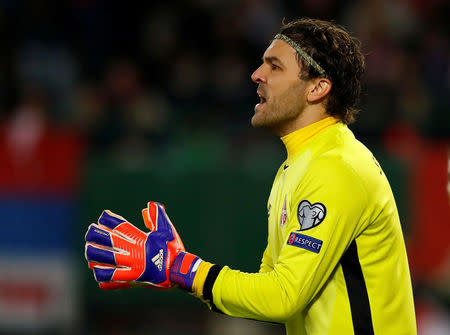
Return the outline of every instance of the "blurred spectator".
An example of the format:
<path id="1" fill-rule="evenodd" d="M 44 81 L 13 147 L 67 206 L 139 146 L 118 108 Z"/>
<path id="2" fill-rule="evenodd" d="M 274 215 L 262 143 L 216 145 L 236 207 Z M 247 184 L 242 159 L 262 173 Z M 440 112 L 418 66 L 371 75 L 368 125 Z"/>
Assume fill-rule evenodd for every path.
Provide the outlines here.
<path id="1" fill-rule="evenodd" d="M 79 137 L 70 130 L 60 126 L 56 126 L 49 112 L 48 96 L 43 88 L 36 86 L 28 86 L 23 93 L 12 113 L 0 129 L 0 153 L 2 160 L 0 167 L 0 191 L 7 194 L 12 193 L 56 193 L 60 192 L 65 194 L 74 190 L 79 184 L 79 170 L 82 153 L 82 142 Z"/>
<path id="2" fill-rule="evenodd" d="M 17 55 L 17 75 L 19 87 L 24 86 L 31 82 L 43 87 L 49 96 L 50 102 L 49 106 L 50 117 L 54 120 L 60 122 L 69 122 L 73 119 L 75 111 L 72 108 L 72 94 L 75 89 L 76 79 L 76 65 L 72 55 L 66 48 L 55 45 L 47 45 L 37 42 L 31 42 L 22 46 Z"/>
<path id="3" fill-rule="evenodd" d="M 124 163 L 134 164 L 132 160 L 138 160 L 153 151 L 154 147 L 164 143 L 171 111 L 170 103 L 161 91 L 157 87 L 147 88 L 141 81 L 139 68 L 131 60 L 119 59 L 111 62 L 107 68 L 101 87 L 87 85 L 81 89 L 79 94 L 80 124 L 85 133 L 89 137 L 92 151 L 98 153 L 103 152 L 123 159 Z"/>

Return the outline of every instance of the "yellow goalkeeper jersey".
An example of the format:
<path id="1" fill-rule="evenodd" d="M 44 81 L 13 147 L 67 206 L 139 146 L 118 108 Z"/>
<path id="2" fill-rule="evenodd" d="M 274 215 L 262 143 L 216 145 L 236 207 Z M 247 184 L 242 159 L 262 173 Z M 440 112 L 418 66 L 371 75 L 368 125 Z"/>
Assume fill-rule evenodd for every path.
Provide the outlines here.
<path id="1" fill-rule="evenodd" d="M 329 117 L 297 131 L 282 138 L 288 153 L 288 158 L 281 166 L 275 178 L 268 202 L 268 244 L 258 273 L 246 273 L 224 267 L 209 272 L 202 295 L 209 297 L 213 307 L 228 315 L 285 324 L 287 335 L 376 334 L 389 335 L 416 334 L 416 324 L 410 275 L 402 231 L 395 202 L 389 183 L 380 166 L 370 151 L 356 139 L 347 126 L 333 118 Z"/>

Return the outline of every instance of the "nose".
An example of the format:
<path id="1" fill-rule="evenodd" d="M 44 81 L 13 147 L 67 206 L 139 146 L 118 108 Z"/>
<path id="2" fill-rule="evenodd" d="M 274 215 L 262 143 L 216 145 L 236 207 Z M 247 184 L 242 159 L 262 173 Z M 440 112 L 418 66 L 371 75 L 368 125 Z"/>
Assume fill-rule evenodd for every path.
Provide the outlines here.
<path id="1" fill-rule="evenodd" d="M 262 68 L 264 64 L 262 64 L 259 68 L 255 70 L 251 76 L 252 81 L 257 84 L 265 83 L 266 81 Z"/>

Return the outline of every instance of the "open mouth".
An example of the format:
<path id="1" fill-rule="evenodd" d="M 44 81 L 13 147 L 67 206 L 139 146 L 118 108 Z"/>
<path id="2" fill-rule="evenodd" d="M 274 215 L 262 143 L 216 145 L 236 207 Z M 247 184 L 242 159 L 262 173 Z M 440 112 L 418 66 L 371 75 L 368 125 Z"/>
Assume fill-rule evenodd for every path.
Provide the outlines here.
<path id="1" fill-rule="evenodd" d="M 258 91 L 257 93 L 260 99 L 259 105 L 260 104 L 262 104 L 266 102 L 266 98 L 262 95 L 262 93 Z"/>

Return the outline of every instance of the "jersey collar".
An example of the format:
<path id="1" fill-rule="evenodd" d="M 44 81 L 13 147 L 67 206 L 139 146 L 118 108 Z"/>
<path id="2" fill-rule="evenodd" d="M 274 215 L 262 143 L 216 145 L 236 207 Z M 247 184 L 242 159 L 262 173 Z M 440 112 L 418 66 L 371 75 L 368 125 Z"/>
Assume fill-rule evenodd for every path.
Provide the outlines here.
<path id="1" fill-rule="evenodd" d="M 301 147 L 314 137 L 339 121 L 339 120 L 335 118 L 330 116 L 305 127 L 297 130 L 281 138 L 286 148 L 288 156 L 286 164 L 290 164 L 298 152 L 300 151 Z"/>

